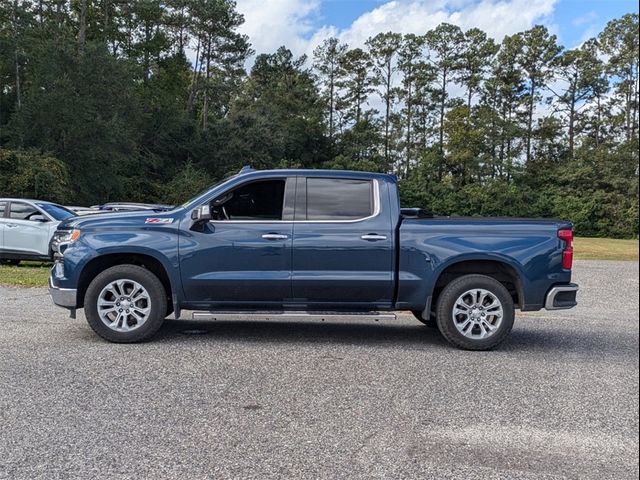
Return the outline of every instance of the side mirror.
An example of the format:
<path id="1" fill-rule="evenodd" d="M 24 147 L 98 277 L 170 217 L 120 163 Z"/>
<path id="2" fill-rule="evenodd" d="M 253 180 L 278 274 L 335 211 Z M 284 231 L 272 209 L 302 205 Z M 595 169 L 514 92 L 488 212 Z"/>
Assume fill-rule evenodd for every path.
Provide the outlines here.
<path id="1" fill-rule="evenodd" d="M 212 218 L 209 205 L 202 205 L 191 212 L 191 219 L 196 222 L 202 222 L 211 220 Z"/>
<path id="2" fill-rule="evenodd" d="M 31 221 L 45 223 L 43 222 L 48 222 L 48 219 L 41 215 L 33 215 L 28 219 Z"/>

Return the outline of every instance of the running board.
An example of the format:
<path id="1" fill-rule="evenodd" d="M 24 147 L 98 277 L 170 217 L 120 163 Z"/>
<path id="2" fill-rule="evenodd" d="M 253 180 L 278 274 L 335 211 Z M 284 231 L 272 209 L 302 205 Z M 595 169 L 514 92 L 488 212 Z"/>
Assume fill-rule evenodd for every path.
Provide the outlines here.
<path id="1" fill-rule="evenodd" d="M 261 312 L 249 311 L 245 312 L 239 311 L 214 311 L 210 312 L 192 312 L 192 319 L 197 320 L 278 320 L 286 319 L 289 320 L 300 320 L 304 319 L 317 320 L 328 320 L 341 318 L 362 319 L 378 321 L 383 320 L 396 320 L 396 314 L 388 312 L 383 313 L 379 312 L 319 312 L 295 311 L 271 312 L 267 311 Z"/>

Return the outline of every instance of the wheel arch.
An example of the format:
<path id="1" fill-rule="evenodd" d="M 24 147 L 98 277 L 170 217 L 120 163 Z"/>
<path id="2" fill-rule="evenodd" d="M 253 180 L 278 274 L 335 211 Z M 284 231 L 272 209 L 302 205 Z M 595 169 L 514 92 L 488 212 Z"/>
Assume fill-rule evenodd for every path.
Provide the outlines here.
<path id="1" fill-rule="evenodd" d="M 486 275 L 495 279 L 505 286 L 511 295 L 517 308 L 523 308 L 525 304 L 525 298 L 522 272 L 508 260 L 501 258 L 478 258 L 470 257 L 468 258 L 459 258 L 444 265 L 437 271 L 432 293 L 432 305 L 435 306 L 439 295 L 445 286 L 455 279 L 465 275 L 474 274 Z"/>
<path id="2" fill-rule="evenodd" d="M 83 308 L 85 294 L 90 283 L 97 275 L 113 266 L 127 264 L 140 266 L 147 269 L 157 277 L 161 282 L 166 292 L 169 306 L 171 305 L 172 294 L 177 291 L 176 285 L 172 285 L 171 278 L 167 269 L 162 261 L 151 255 L 135 252 L 137 253 L 110 253 L 101 255 L 92 259 L 83 267 L 78 279 L 77 296 L 77 302 L 78 308 Z"/>

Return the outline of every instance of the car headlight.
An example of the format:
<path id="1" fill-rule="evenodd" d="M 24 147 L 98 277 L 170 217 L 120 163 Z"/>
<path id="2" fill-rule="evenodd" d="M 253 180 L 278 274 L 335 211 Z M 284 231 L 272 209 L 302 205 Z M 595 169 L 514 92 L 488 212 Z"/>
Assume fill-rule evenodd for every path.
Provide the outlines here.
<path id="1" fill-rule="evenodd" d="M 55 255 L 55 253 L 63 254 L 67 247 L 76 241 L 80 238 L 81 233 L 79 229 L 74 229 L 72 230 L 58 230 L 55 232 L 51 241 L 51 248 Z"/>
<path id="2" fill-rule="evenodd" d="M 67 244 L 75 242 L 79 238 L 81 233 L 79 229 L 72 229 L 74 230 L 57 232 L 55 233 L 59 233 L 56 239 L 58 243 L 65 243 Z"/>

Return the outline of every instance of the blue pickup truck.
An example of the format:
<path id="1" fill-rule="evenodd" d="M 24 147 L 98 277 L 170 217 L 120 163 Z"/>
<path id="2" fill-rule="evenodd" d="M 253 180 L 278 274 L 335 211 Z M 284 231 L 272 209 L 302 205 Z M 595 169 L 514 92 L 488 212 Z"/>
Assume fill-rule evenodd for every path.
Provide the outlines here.
<path id="1" fill-rule="evenodd" d="M 285 170 L 257 171 L 246 168 L 171 211 L 106 214 L 94 217 L 74 217 L 60 224 L 52 241 L 55 260 L 50 279 L 50 292 L 54 303 L 72 311 L 84 307 L 87 321 L 97 334 L 112 342 L 128 343 L 145 340 L 155 334 L 170 313 L 179 318 L 182 310 L 192 310 L 194 318 L 258 318 L 291 317 L 330 318 L 335 314 L 377 319 L 393 317 L 396 311 L 410 311 L 424 324 L 437 328 L 450 343 L 464 349 L 485 350 L 498 345 L 511 331 L 516 307 L 523 311 L 568 309 L 575 306 L 578 286 L 571 282 L 573 226 L 565 221 L 545 220 L 434 217 L 422 209 L 401 209 L 396 180 L 392 175 L 361 172 L 314 170 Z"/>

